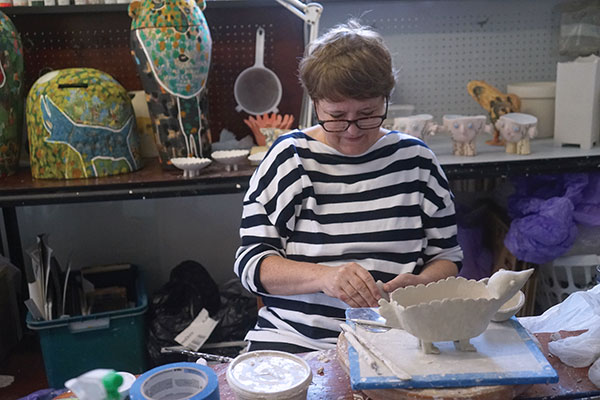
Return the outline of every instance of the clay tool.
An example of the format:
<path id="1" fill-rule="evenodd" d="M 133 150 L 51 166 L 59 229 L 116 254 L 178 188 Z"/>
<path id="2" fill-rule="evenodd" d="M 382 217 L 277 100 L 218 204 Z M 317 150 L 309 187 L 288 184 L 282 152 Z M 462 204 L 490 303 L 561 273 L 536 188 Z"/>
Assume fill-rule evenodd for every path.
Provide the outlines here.
<path id="1" fill-rule="evenodd" d="M 199 352 L 189 350 L 178 346 L 172 347 L 161 347 L 161 353 L 176 353 L 198 357 L 202 358 L 208 361 L 215 361 L 224 363 L 231 362 L 234 358 L 229 357 Z"/>
<path id="2" fill-rule="evenodd" d="M 340 326 L 344 333 L 349 333 L 349 335 L 353 335 L 356 340 L 362 345 L 364 349 L 368 350 L 374 358 L 381 361 L 390 371 L 395 376 L 402 380 L 409 380 L 413 377 L 402 369 L 392 361 L 384 354 L 369 343 L 368 339 L 361 335 L 359 330 L 354 330 L 348 325 L 343 322 Z"/>
<path id="3" fill-rule="evenodd" d="M 344 322 L 351 322 L 356 324 L 361 325 L 376 327 L 383 328 L 392 329 L 394 328 L 385 324 L 385 323 L 372 320 L 359 319 L 351 318 L 343 318 L 333 317 L 333 319 Z"/>
<path id="4" fill-rule="evenodd" d="M 355 337 L 353 333 L 345 329 L 347 328 L 342 327 L 343 332 L 344 330 L 344 335 L 349 344 L 359 353 L 359 355 L 363 357 L 368 364 L 378 375 L 382 375 L 377 360 L 373 358 L 372 353 L 363 346 Z"/>

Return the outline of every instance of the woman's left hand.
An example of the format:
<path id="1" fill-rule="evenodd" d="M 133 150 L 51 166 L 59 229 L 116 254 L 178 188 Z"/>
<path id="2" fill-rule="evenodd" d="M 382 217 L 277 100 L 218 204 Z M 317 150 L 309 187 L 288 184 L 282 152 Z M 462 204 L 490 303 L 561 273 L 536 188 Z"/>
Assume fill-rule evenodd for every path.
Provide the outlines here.
<path id="1" fill-rule="evenodd" d="M 424 267 L 420 274 L 416 275 L 411 273 L 403 273 L 398 275 L 393 279 L 384 284 L 383 288 L 388 294 L 399 288 L 413 285 L 426 284 L 440 280 L 448 277 L 457 275 L 458 269 L 455 263 L 447 260 L 440 259 L 431 262 Z"/>
<path id="2" fill-rule="evenodd" d="M 415 275 L 411 273 L 403 273 L 398 275 L 393 279 L 384 284 L 383 288 L 385 292 L 390 293 L 399 288 L 413 285 L 424 284 L 429 283 L 429 281 L 421 275 Z"/>

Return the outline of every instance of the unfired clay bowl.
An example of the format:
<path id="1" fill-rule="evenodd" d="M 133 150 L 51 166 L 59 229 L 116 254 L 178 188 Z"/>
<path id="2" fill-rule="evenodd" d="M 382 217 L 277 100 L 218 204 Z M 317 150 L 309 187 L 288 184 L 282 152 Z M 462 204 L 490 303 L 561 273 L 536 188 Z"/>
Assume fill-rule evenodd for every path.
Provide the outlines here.
<path id="1" fill-rule="evenodd" d="M 265 152 L 259 152 L 252 154 L 249 157 L 248 155 L 248 159 L 251 165 L 255 166 L 259 165 L 262 160 L 266 154 L 266 150 Z"/>
<path id="2" fill-rule="evenodd" d="M 524 271 L 514 271 L 500 270 L 490 277 L 487 284 L 483 281 L 468 280 L 461 277 L 451 277 L 424 285 L 410 286 L 397 289 L 390 294 L 390 302 L 380 298 L 379 314 L 386 319 L 386 324 L 393 327 L 403 329 L 419 339 L 422 350 L 426 353 L 438 354 L 439 350 L 434 346 L 432 342 L 453 341 L 459 351 L 476 351 L 469 340 L 483 333 L 499 309 L 521 289 L 534 270 L 529 269 Z"/>
<path id="3" fill-rule="evenodd" d="M 214 160 L 218 162 L 226 165 L 227 172 L 233 168 L 233 170 L 237 170 L 238 165 L 246 162 L 250 150 L 220 150 L 212 153 L 211 156 Z"/>
<path id="4" fill-rule="evenodd" d="M 525 302 L 525 295 L 521 290 L 514 295 L 514 296 L 501 306 L 499 310 L 494 314 L 492 321 L 498 322 L 502 322 L 507 320 L 514 316 L 523 306 Z"/>
<path id="5" fill-rule="evenodd" d="M 212 161 L 208 158 L 186 157 L 178 157 L 170 159 L 171 163 L 176 167 L 184 171 L 183 176 L 186 178 L 198 176 L 200 170 L 210 165 Z"/>

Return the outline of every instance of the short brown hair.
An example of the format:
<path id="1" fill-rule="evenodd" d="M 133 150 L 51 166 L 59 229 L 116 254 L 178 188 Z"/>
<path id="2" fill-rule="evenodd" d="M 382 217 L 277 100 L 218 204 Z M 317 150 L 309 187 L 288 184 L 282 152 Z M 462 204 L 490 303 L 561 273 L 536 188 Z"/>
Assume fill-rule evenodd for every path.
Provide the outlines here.
<path id="1" fill-rule="evenodd" d="M 321 100 L 340 101 L 346 98 L 359 99 L 364 99 L 382 96 L 389 97 L 395 85 L 395 73 L 393 68 L 391 55 L 381 36 L 369 27 L 365 27 L 355 20 L 351 20 L 344 24 L 338 25 L 311 43 L 307 51 L 307 55 L 300 61 L 299 72 L 301 82 L 311 98 L 315 101 Z"/>

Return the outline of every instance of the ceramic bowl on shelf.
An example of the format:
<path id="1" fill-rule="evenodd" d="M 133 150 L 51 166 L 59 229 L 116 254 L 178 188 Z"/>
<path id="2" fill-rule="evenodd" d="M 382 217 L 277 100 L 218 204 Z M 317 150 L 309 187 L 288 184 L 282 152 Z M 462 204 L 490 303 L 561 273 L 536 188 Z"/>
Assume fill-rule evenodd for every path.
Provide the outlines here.
<path id="1" fill-rule="evenodd" d="M 234 171 L 238 169 L 238 165 L 246 162 L 249 154 L 249 150 L 219 150 L 221 151 L 216 151 L 211 154 L 212 159 L 226 166 L 227 171 L 234 170 Z"/>
<path id="2" fill-rule="evenodd" d="M 255 166 L 259 165 L 262 160 L 265 156 L 267 152 L 265 151 L 263 152 L 259 152 L 252 154 L 248 156 L 248 159 L 251 165 Z"/>
<path id="3" fill-rule="evenodd" d="M 186 157 L 177 157 L 170 159 L 171 163 L 176 167 L 184 171 L 183 175 L 185 179 L 198 176 L 200 170 L 208 166 L 213 161 L 208 158 Z"/>

